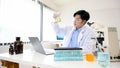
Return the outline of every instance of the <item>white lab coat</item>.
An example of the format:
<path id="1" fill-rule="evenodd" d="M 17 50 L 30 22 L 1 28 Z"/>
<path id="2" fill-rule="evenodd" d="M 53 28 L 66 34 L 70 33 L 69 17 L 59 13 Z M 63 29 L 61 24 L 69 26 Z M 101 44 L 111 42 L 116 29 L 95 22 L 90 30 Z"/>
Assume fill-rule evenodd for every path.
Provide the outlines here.
<path id="1" fill-rule="evenodd" d="M 86 54 L 84 53 L 93 52 L 94 50 L 94 41 L 96 41 L 92 38 L 95 38 L 95 34 L 93 30 L 91 29 L 93 28 L 88 27 L 90 26 L 84 25 L 82 28 L 82 29 L 79 34 L 78 37 L 78 41 L 79 47 L 83 49 L 82 52 L 82 53 Z M 70 26 L 62 28 L 60 28 L 58 24 L 53 22 L 52 24 L 55 32 L 57 35 L 64 35 L 65 36 L 64 41 L 63 47 L 68 47 L 69 44 L 72 36 L 72 34 L 75 29 L 75 27 L 74 26 Z"/>

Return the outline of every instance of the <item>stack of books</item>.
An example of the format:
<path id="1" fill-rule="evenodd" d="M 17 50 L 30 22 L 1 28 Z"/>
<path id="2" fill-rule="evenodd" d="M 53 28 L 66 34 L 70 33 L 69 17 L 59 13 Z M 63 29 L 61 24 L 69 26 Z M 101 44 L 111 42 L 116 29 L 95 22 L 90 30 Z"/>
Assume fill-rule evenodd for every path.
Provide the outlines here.
<path id="1" fill-rule="evenodd" d="M 54 60 L 57 61 L 68 61 L 69 60 L 70 61 L 74 61 L 83 60 L 83 56 L 81 50 L 82 52 L 82 48 L 57 48 L 55 49 Z"/>

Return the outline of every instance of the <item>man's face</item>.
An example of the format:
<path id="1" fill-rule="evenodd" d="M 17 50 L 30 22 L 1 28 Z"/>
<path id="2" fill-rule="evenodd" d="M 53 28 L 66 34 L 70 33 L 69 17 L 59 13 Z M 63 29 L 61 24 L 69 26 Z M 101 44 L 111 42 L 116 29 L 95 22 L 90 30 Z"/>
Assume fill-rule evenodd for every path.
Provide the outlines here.
<path id="1" fill-rule="evenodd" d="M 86 21 L 81 19 L 81 16 L 80 15 L 76 15 L 74 18 L 74 25 L 76 28 L 77 29 L 81 28 L 85 23 Z"/>

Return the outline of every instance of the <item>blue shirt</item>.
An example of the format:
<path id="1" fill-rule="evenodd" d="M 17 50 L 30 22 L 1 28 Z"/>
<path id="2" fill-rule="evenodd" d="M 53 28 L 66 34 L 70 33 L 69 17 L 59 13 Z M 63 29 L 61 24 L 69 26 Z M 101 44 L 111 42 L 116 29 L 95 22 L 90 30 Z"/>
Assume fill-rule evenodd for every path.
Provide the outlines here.
<path id="1" fill-rule="evenodd" d="M 79 34 L 82 29 L 83 28 L 78 28 L 80 29 L 75 30 L 77 29 L 74 30 L 69 44 L 68 47 L 72 48 L 73 47 L 77 47 L 78 49 L 79 45 L 78 42 L 78 38 Z"/>

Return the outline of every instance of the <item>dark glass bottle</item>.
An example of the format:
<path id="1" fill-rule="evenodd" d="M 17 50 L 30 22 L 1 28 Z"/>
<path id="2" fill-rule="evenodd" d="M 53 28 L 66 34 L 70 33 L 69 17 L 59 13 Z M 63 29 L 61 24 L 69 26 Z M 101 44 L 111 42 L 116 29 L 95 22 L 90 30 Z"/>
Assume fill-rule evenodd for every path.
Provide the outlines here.
<path id="1" fill-rule="evenodd" d="M 20 42 L 20 37 L 16 37 L 16 41 L 14 43 L 14 47 L 16 55 L 17 54 L 23 53 L 23 44 L 21 40 Z"/>
<path id="2" fill-rule="evenodd" d="M 13 55 L 14 53 L 14 49 L 12 45 L 10 43 L 9 54 Z"/>
<path id="3" fill-rule="evenodd" d="M 18 54 L 18 46 L 20 45 L 16 44 L 15 43 L 14 48 L 15 54 Z"/>

